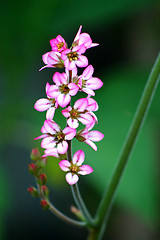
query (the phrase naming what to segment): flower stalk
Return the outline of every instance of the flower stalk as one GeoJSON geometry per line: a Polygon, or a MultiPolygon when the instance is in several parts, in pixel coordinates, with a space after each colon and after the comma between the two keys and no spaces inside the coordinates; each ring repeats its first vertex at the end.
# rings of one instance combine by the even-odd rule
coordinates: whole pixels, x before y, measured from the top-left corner
{"type": "Polygon", "coordinates": [[[144,122],[144,120],[148,112],[154,93],[159,81],[160,75],[160,53],[159,53],[150,74],[143,93],[136,111],[134,118],[127,136],[123,147],[118,160],[117,163],[110,180],[107,186],[96,214],[95,222],[97,226],[96,230],[91,232],[89,238],[89,240],[100,240],[104,232],[110,211],[114,200],[117,188],[119,184],[125,168],[132,150],[140,130],[144,122]]]}

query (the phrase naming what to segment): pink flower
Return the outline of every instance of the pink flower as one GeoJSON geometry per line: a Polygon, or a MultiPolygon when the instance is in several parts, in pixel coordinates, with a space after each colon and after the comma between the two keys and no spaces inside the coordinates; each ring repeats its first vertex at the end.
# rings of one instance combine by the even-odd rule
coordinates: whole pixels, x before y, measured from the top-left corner
{"type": "Polygon", "coordinates": [[[62,52],[62,51],[66,50],[67,46],[67,45],[64,39],[59,35],[55,38],[50,40],[50,44],[52,49],[52,51],[58,52],[62,52]]]}
{"type": "Polygon", "coordinates": [[[89,65],[83,72],[81,76],[80,76],[78,81],[78,85],[82,91],[90,95],[94,96],[95,94],[93,90],[96,90],[102,87],[103,83],[99,78],[93,77],[92,77],[94,70],[93,66],[91,65],[89,65]]]}
{"type": "MultiPolygon", "coordinates": [[[[58,108],[58,103],[57,103],[55,98],[51,98],[47,97],[49,98],[42,98],[36,101],[35,106],[34,104],[34,108],[38,111],[42,112],[47,110],[46,117],[47,120],[51,120],[53,119],[56,108],[58,108]]],[[[46,85],[46,93],[50,87],[50,85],[48,82],[46,85]]]]}
{"type": "Polygon", "coordinates": [[[47,93],[47,95],[51,98],[56,98],[57,103],[62,107],[65,107],[70,103],[71,97],[72,96],[76,95],[79,89],[79,87],[74,83],[69,83],[68,85],[68,80],[67,75],[66,73],[62,73],[56,72],[53,76],[53,82],[57,85],[52,85],[48,88],[47,93]]]}
{"type": "Polygon", "coordinates": [[[83,161],[84,163],[85,156],[84,152],[82,150],[78,150],[74,155],[71,163],[67,160],[63,160],[59,162],[59,165],[61,169],[65,172],[67,172],[66,177],[66,181],[71,185],[75,184],[79,179],[79,175],[85,175],[89,174],[93,172],[93,169],[88,165],[82,165],[83,161]]]}
{"type": "Polygon", "coordinates": [[[91,111],[90,113],[91,109],[93,111],[97,110],[97,104],[95,107],[95,100],[92,99],[91,102],[88,98],[82,98],[78,100],[77,100],[72,108],[71,106],[70,106],[63,110],[62,111],[62,115],[63,113],[64,117],[68,118],[67,120],[67,124],[72,128],[77,128],[79,125],[78,121],[85,125],[92,124],[94,120],[91,111]],[[93,100],[93,103],[92,101],[93,100]]]}
{"type": "Polygon", "coordinates": [[[86,49],[100,45],[97,43],[92,43],[92,40],[89,34],[85,33],[81,33],[82,25],[81,25],[77,33],[72,45],[73,47],[75,46],[79,46],[84,45],[86,49]]]}
{"type": "Polygon", "coordinates": [[[91,146],[95,151],[97,151],[97,147],[94,142],[96,142],[100,141],[104,138],[104,134],[103,134],[100,132],[95,130],[91,131],[88,131],[90,130],[86,127],[85,129],[81,130],[77,133],[76,137],[79,141],[84,142],[91,146]]]}
{"type": "Polygon", "coordinates": [[[41,132],[44,134],[36,138],[35,139],[35,140],[43,138],[41,145],[42,148],[51,149],[55,149],[53,148],[57,147],[57,153],[62,154],[66,153],[68,146],[67,140],[70,140],[74,138],[76,134],[76,130],[69,127],[67,127],[62,131],[58,125],[53,121],[49,120],[45,120],[44,124],[41,129],[41,132]]]}
{"type": "Polygon", "coordinates": [[[72,69],[76,68],[76,64],[78,67],[86,67],[88,64],[88,60],[86,56],[80,55],[83,54],[85,52],[86,48],[85,49],[84,45],[80,45],[82,46],[76,46],[72,48],[72,51],[71,49],[67,49],[65,50],[61,53],[61,57],[64,62],[64,64],[67,70],[74,70],[72,69]]]}
{"type": "Polygon", "coordinates": [[[60,68],[64,67],[64,65],[61,58],[61,54],[58,52],[50,51],[52,52],[48,52],[43,55],[42,58],[43,61],[46,65],[41,68],[40,71],[43,69],[48,67],[49,69],[50,67],[53,68],[57,67],[60,68]]]}

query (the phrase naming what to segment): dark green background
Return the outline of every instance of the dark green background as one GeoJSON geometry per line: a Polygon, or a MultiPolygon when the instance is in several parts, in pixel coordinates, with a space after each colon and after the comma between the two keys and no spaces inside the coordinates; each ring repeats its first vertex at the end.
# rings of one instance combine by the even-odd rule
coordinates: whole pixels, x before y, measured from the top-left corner
{"type": "MultiPolygon", "coordinates": [[[[30,185],[34,185],[34,179],[29,175],[28,170],[29,157],[32,147],[40,146],[40,141],[33,141],[34,137],[40,135],[40,129],[45,118],[45,113],[38,113],[33,107],[36,100],[46,95],[44,89],[47,81],[52,83],[52,76],[55,70],[51,69],[46,69],[41,72],[37,71],[43,66],[41,55],[50,50],[49,40],[55,37],[59,34],[63,36],[70,46],[80,25],[83,25],[82,32],[89,32],[94,42],[99,42],[100,46],[87,50],[86,55],[95,69],[94,76],[99,77],[104,83],[103,88],[96,91],[95,98],[100,106],[97,115],[100,123],[94,128],[101,131],[106,135],[102,142],[97,143],[98,151],[96,152],[88,146],[73,140],[74,151],[80,148],[84,150],[86,155],[86,164],[90,164],[94,168],[94,172],[89,176],[80,178],[80,188],[90,211],[94,214],[97,208],[99,200],[113,169],[147,79],[152,66],[160,48],[160,2],[151,0],[126,0],[72,1],[43,1],[31,0],[29,1],[2,1],[0,9],[0,77],[1,81],[0,94],[0,104],[1,108],[0,127],[0,240],[6,240],[11,239],[15,240],[22,239],[66,239],[85,239],[87,232],[66,225],[48,212],[43,212],[39,203],[39,199],[32,199],[26,190],[30,185]]],[[[160,87],[158,87],[149,113],[121,182],[109,223],[108,230],[104,239],[127,240],[152,240],[159,239],[159,203],[160,199],[159,190],[160,173],[159,168],[160,150],[160,120],[159,95],[160,87]]],[[[56,206],[71,216],[70,206],[74,204],[71,196],[70,189],[64,178],[64,173],[59,169],[57,160],[49,157],[46,170],[48,174],[51,197],[56,206]]],[[[56,112],[55,121],[64,125],[59,118],[61,112],[56,112]]]]}

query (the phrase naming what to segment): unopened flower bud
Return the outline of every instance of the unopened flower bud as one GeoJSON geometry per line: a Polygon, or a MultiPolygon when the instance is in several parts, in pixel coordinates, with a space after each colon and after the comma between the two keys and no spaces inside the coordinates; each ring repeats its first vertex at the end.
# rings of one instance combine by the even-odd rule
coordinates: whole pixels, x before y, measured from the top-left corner
{"type": "Polygon", "coordinates": [[[45,185],[47,181],[47,177],[45,173],[42,174],[37,178],[37,182],[41,185],[45,185]]]}
{"type": "Polygon", "coordinates": [[[47,158],[45,157],[43,157],[40,159],[39,160],[37,163],[38,166],[42,168],[46,166],[47,160],[47,158]]]}
{"type": "Polygon", "coordinates": [[[35,175],[36,175],[37,169],[37,168],[36,164],[32,163],[30,164],[29,165],[28,169],[30,174],[35,175]]]}
{"type": "Polygon", "coordinates": [[[43,209],[46,210],[49,208],[49,205],[46,200],[41,200],[40,203],[43,209]]]}
{"type": "Polygon", "coordinates": [[[33,161],[36,161],[40,159],[41,157],[41,155],[37,147],[36,149],[32,149],[31,156],[30,156],[33,161]]]}
{"type": "Polygon", "coordinates": [[[44,184],[41,188],[42,192],[44,195],[44,196],[48,198],[49,192],[49,190],[47,186],[45,185],[44,184]]]}
{"type": "Polygon", "coordinates": [[[30,196],[37,197],[39,196],[39,193],[37,189],[33,187],[30,187],[26,190],[32,195],[30,196]]]}

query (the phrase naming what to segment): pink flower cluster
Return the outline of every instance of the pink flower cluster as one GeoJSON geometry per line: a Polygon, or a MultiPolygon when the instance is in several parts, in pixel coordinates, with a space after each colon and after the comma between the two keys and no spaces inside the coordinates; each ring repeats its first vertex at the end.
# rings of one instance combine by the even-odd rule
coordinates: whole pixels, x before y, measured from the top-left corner
{"type": "Polygon", "coordinates": [[[97,152],[97,148],[94,142],[97,142],[103,139],[104,135],[100,132],[92,129],[97,122],[97,118],[94,112],[98,110],[98,104],[91,96],[95,95],[94,91],[102,87],[103,83],[99,78],[93,77],[94,69],[92,65],[88,65],[88,61],[87,57],[83,55],[87,49],[99,45],[96,43],[92,43],[92,40],[89,34],[85,33],[81,33],[82,26],[81,25],[70,48],[68,48],[67,44],[63,38],[59,35],[54,39],[50,40],[51,51],[46,53],[42,56],[42,59],[45,64],[40,70],[47,67],[56,68],[66,68],[64,73],[55,72],[53,76],[53,86],[47,83],[45,88],[46,94],[46,98],[42,98],[36,101],[34,107],[36,110],[41,112],[46,111],[46,119],[41,129],[42,135],[34,139],[42,139],[41,146],[44,150],[44,156],[53,156],[63,160],[59,162],[59,166],[63,171],[67,172],[66,177],[67,182],[71,185],[76,183],[79,179],[79,175],[83,175],[90,174],[93,170],[89,165],[82,165],[85,157],[83,150],[78,150],[74,155],[71,161],[65,159],[61,156],[65,156],[68,149],[69,140],[70,141],[74,138],[81,142],[84,142],[91,146],[97,152]],[[63,116],[67,119],[67,126],[62,130],[58,124],[53,120],[56,109],[61,108],[65,108],[61,111],[63,116]],[[71,107],[71,98],[82,91],[88,95],[84,98],[79,98],[71,107]],[[79,77],[77,67],[86,67],[79,77]],[[81,130],[77,131],[80,122],[81,123],[86,126],[81,130]]]}

